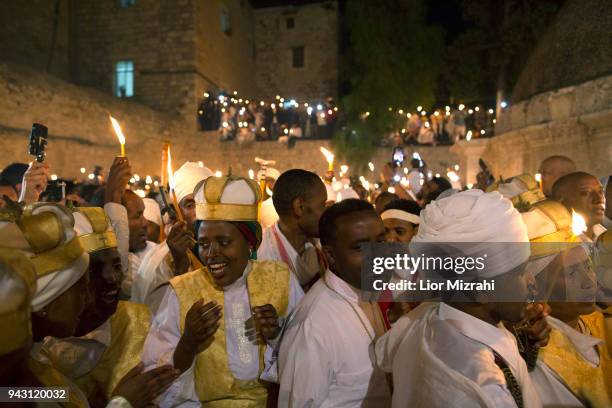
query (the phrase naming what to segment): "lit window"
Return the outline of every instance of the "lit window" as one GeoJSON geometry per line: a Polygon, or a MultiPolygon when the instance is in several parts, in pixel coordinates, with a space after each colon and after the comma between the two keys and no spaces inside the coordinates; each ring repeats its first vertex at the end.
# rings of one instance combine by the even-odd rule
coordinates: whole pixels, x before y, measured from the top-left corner
{"type": "Polygon", "coordinates": [[[286,19],[286,28],[289,29],[293,29],[295,26],[295,21],[293,17],[290,17],[286,19]]]}
{"type": "Polygon", "coordinates": [[[226,7],[222,7],[221,10],[221,31],[228,36],[231,35],[231,26],[230,15],[229,11],[226,7]]]}
{"type": "Polygon", "coordinates": [[[134,72],[133,61],[117,61],[115,69],[115,95],[118,97],[132,97],[134,94],[134,72]]]}
{"type": "Polygon", "coordinates": [[[292,53],[292,64],[293,68],[303,68],[304,66],[304,48],[303,46],[301,47],[294,47],[291,49],[292,53]]]}
{"type": "Polygon", "coordinates": [[[125,8],[135,5],[136,1],[137,0],[119,0],[120,7],[125,8]]]}

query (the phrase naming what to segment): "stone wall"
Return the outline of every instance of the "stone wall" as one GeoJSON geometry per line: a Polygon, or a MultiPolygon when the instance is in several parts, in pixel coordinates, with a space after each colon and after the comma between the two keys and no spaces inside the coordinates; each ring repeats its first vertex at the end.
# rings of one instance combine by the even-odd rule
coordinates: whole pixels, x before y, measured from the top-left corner
{"type": "Polygon", "coordinates": [[[148,0],[137,0],[133,6],[122,8],[117,1],[80,0],[76,5],[75,34],[71,39],[75,42],[76,54],[75,63],[78,67],[78,72],[74,79],[77,83],[93,87],[113,94],[115,63],[120,60],[133,60],[135,74],[134,83],[134,100],[158,110],[187,117],[195,117],[195,84],[197,73],[195,65],[195,37],[196,33],[193,9],[195,0],[168,1],[148,0]]]}
{"type": "Polygon", "coordinates": [[[575,160],[579,169],[601,177],[612,174],[612,76],[607,76],[578,85],[540,94],[510,106],[498,119],[496,127],[496,137],[489,139],[462,141],[452,149],[460,156],[467,181],[473,183],[478,169],[478,158],[483,157],[490,163],[496,176],[510,177],[525,172],[537,173],[540,162],[545,158],[555,154],[565,155],[575,160]]]}
{"type": "Polygon", "coordinates": [[[48,72],[68,80],[70,75],[69,58],[69,38],[70,0],[30,0],[26,1],[16,0],[7,0],[2,2],[2,10],[0,14],[0,55],[3,61],[9,60],[25,64],[43,71],[49,68],[48,72]],[[57,22],[57,29],[54,42],[53,37],[55,22],[57,22]]]}
{"type": "Polygon", "coordinates": [[[338,13],[336,0],[297,7],[275,7],[255,10],[255,57],[257,73],[257,83],[262,97],[272,99],[277,93],[289,98],[312,101],[330,96],[335,97],[337,93],[338,81],[338,13]],[[291,48],[304,46],[304,68],[293,68],[291,48]],[[294,28],[287,28],[286,21],[289,17],[294,19],[294,28]]]}
{"type": "Polygon", "coordinates": [[[253,11],[248,1],[244,0],[199,0],[195,2],[196,52],[196,64],[198,72],[205,73],[197,78],[196,92],[199,97],[208,89],[221,89],[231,92],[236,91],[240,94],[249,98],[257,95],[255,80],[253,18],[253,11]],[[221,15],[223,11],[229,15],[231,31],[227,34],[222,32],[221,25],[221,15]]]}
{"type": "MultiPolygon", "coordinates": [[[[29,130],[33,122],[42,123],[49,127],[48,161],[52,167],[52,172],[62,177],[80,177],[79,168],[84,167],[90,172],[94,165],[100,165],[107,171],[113,159],[119,152],[119,146],[108,119],[109,112],[120,122],[127,140],[126,149],[134,172],[143,175],[160,175],[161,144],[165,140],[171,140],[175,168],[185,160],[202,161],[214,171],[226,172],[230,164],[235,174],[247,175],[250,168],[257,169],[253,158],[276,159],[279,171],[300,166],[323,175],[328,168],[319,149],[320,145],[330,148],[329,141],[299,141],[292,150],[277,142],[255,142],[241,145],[236,142],[220,142],[218,132],[196,132],[187,121],[172,115],[162,113],[128,100],[117,99],[111,95],[90,88],[80,87],[23,66],[0,64],[0,168],[14,161],[28,162],[32,160],[27,154],[29,130]]],[[[458,157],[450,153],[448,147],[421,147],[417,149],[432,171],[444,173],[446,168],[458,163],[458,157]]],[[[380,148],[373,159],[377,173],[385,162],[390,161],[391,150],[380,148]]],[[[412,155],[413,150],[406,149],[407,158],[412,155]]],[[[370,175],[370,180],[374,181],[376,177],[370,175]]]]}

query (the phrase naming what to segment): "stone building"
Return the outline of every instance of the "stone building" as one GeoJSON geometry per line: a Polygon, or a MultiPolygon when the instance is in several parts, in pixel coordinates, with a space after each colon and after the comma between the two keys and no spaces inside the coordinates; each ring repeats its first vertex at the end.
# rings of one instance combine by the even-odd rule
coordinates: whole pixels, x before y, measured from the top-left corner
{"type": "Polygon", "coordinates": [[[271,98],[280,93],[290,98],[311,101],[324,97],[336,97],[338,85],[338,6],[336,1],[325,1],[327,2],[286,7],[272,7],[254,10],[255,46],[256,82],[261,94],[265,98],[271,98]]]}
{"type": "Polygon", "coordinates": [[[609,2],[605,0],[568,0],[532,53],[513,91],[512,104],[498,117],[495,138],[459,142],[451,150],[460,156],[463,179],[474,184],[478,170],[478,158],[483,157],[492,165],[495,175],[509,177],[525,172],[536,173],[542,160],[551,155],[559,154],[571,157],[577,164],[578,169],[602,177],[612,174],[612,55],[609,43],[612,21],[609,2]]]}
{"type": "Polygon", "coordinates": [[[247,98],[268,97],[277,93],[297,98],[306,97],[320,99],[337,94],[337,17],[335,0],[288,8],[253,8],[248,0],[31,0],[26,2],[11,1],[12,5],[4,5],[0,20],[0,51],[4,61],[18,62],[54,75],[79,85],[87,86],[144,104],[156,110],[180,116],[195,124],[197,106],[206,90],[236,91],[247,98]],[[301,46],[301,59],[291,53],[301,46]],[[294,29],[287,28],[291,18],[294,29]]]}

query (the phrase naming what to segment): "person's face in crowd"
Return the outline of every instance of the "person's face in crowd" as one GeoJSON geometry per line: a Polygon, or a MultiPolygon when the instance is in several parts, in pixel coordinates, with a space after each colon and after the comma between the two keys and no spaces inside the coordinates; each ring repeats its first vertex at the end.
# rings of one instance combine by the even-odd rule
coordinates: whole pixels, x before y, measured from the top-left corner
{"type": "Polygon", "coordinates": [[[89,281],[89,275],[87,271],[76,283],[43,309],[46,313],[44,315],[39,312],[32,313],[33,335],[35,341],[39,341],[46,336],[51,336],[59,338],[64,338],[73,336],[80,321],[81,316],[87,304],[89,293],[88,289],[89,281]]]}
{"type": "Polygon", "coordinates": [[[182,199],[179,204],[183,214],[186,223],[189,230],[193,232],[194,228],[196,219],[196,206],[193,194],[189,194],[182,199]]]}
{"type": "Polygon", "coordinates": [[[495,322],[503,321],[511,323],[517,323],[524,319],[525,313],[525,307],[529,299],[533,297],[536,284],[533,275],[526,271],[526,262],[516,268],[495,278],[495,287],[504,288],[507,294],[511,294],[513,298],[520,299],[524,299],[523,301],[509,302],[503,302],[495,301],[483,303],[489,314],[495,322]]]}
{"type": "Polygon", "coordinates": [[[563,203],[572,208],[584,217],[588,228],[597,224],[602,223],[605,211],[605,199],[602,187],[598,179],[593,176],[586,176],[577,180],[575,184],[568,191],[567,197],[563,197],[563,203]]]}
{"type": "Polygon", "coordinates": [[[298,216],[298,224],[301,230],[309,237],[319,237],[319,220],[326,207],[327,195],[326,189],[322,182],[320,182],[307,194],[302,197],[297,199],[298,203],[295,209],[298,216]]]}
{"type": "Polygon", "coordinates": [[[159,243],[160,231],[160,226],[155,223],[151,221],[148,221],[147,228],[147,239],[152,242],[159,243]]]}
{"type": "Polygon", "coordinates": [[[3,196],[7,195],[6,196],[13,201],[17,201],[18,200],[17,193],[13,187],[11,186],[0,186],[0,208],[4,208],[5,204],[5,201],[3,200],[3,196]]]}
{"type": "Polygon", "coordinates": [[[334,239],[332,245],[322,247],[330,264],[330,269],[337,275],[355,288],[361,288],[361,266],[364,255],[361,245],[367,243],[380,243],[385,241],[385,229],[381,219],[375,213],[367,212],[355,212],[339,218],[336,221],[336,230],[334,239]]]}
{"type": "Polygon", "coordinates": [[[127,193],[125,195],[125,200],[129,224],[129,249],[133,252],[141,250],[146,247],[147,235],[147,228],[148,222],[144,216],[144,210],[145,208],[143,200],[135,194],[127,193]]]}
{"type": "Polygon", "coordinates": [[[223,287],[230,285],[242,276],[247,265],[250,251],[250,245],[236,226],[228,222],[222,221],[204,221],[199,225],[198,234],[198,248],[200,258],[210,273],[214,281],[218,286],[223,287]]]}
{"type": "Polygon", "coordinates": [[[416,234],[418,228],[419,227],[407,221],[392,218],[388,218],[383,221],[385,229],[385,236],[386,242],[409,243],[414,235],[416,234]]]}
{"type": "Polygon", "coordinates": [[[579,315],[592,313],[595,309],[597,285],[595,272],[592,267],[587,253],[583,247],[579,246],[564,251],[557,256],[550,266],[543,272],[548,283],[553,285],[551,292],[551,312],[553,316],[563,321],[571,321],[577,319],[579,315]]]}
{"type": "Polygon", "coordinates": [[[575,166],[571,163],[564,160],[551,159],[543,162],[539,171],[541,175],[541,184],[543,192],[547,197],[551,197],[552,193],[552,188],[555,182],[561,177],[574,171],[575,171],[575,166]]]}
{"type": "Polygon", "coordinates": [[[98,327],[111,317],[115,313],[119,299],[121,281],[122,279],[122,267],[120,255],[117,248],[107,248],[90,254],[90,264],[89,301],[76,332],[77,336],[85,335],[98,327]]]}

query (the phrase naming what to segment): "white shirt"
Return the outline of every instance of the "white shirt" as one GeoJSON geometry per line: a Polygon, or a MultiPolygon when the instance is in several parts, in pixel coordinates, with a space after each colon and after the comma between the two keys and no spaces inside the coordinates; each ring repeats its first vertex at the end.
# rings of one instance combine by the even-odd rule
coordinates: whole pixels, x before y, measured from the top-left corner
{"type": "MultiPolygon", "coordinates": [[[[245,322],[251,317],[251,308],[246,283],[246,277],[252,268],[250,262],[242,277],[232,284],[224,288],[224,303],[223,316],[225,320],[226,347],[227,351],[229,368],[235,378],[243,380],[252,380],[257,378],[259,371],[259,353],[258,346],[249,342],[244,333],[245,322]]],[[[176,292],[169,285],[152,324],[144,345],[143,360],[146,370],[166,364],[173,365],[173,357],[175,349],[182,335],[180,317],[180,307],[176,292]]],[[[194,381],[194,363],[156,400],[161,407],[180,406],[200,406],[200,400],[195,390],[194,381]]],[[[270,381],[277,381],[276,366],[275,341],[269,341],[264,355],[265,367],[260,378],[270,381]]],[[[303,296],[303,291],[295,278],[290,275],[290,283],[287,310],[285,316],[290,313],[303,296]]]]}
{"type": "Polygon", "coordinates": [[[281,262],[286,262],[281,255],[281,251],[278,245],[282,245],[289,261],[288,266],[290,270],[297,278],[302,285],[309,283],[319,271],[319,264],[316,249],[312,243],[306,242],[302,255],[299,254],[282,232],[276,222],[273,226],[264,230],[262,237],[262,242],[257,251],[257,258],[263,260],[273,260],[281,262]]]}
{"type": "Polygon", "coordinates": [[[166,260],[170,253],[167,243],[164,241],[146,254],[140,263],[138,270],[131,288],[131,301],[137,303],[146,303],[153,316],[156,312],[163,297],[164,290],[155,290],[165,284],[176,275],[166,260]]]}
{"type": "Polygon", "coordinates": [[[506,381],[500,368],[495,363],[493,349],[499,354],[509,367],[521,388],[525,408],[542,406],[529,376],[526,365],[519,353],[514,337],[502,326],[496,327],[444,303],[423,303],[397,321],[393,328],[377,341],[376,348],[377,363],[385,371],[392,372],[395,386],[393,397],[393,407],[421,406],[470,408],[474,407],[515,408],[516,404],[506,385],[506,381]]]}
{"type": "Polygon", "coordinates": [[[131,287],[137,275],[138,269],[146,254],[158,245],[150,241],[146,241],[146,247],[139,251],[135,252],[129,252],[129,223],[127,215],[127,210],[123,205],[115,203],[105,203],[104,210],[111,222],[111,225],[116,234],[118,245],[118,250],[120,254],[123,268],[122,293],[125,298],[130,299],[131,295],[131,287]]]}
{"type": "MultiPolygon", "coordinates": [[[[535,369],[530,374],[535,387],[539,394],[544,407],[584,407],[583,403],[569,390],[558,375],[542,361],[538,359],[535,369]]],[[[550,326],[563,334],[574,346],[587,363],[594,367],[599,366],[599,355],[596,346],[604,341],[603,340],[579,332],[563,322],[548,315],[547,320],[550,326]]]]}
{"type": "Polygon", "coordinates": [[[109,319],[96,329],[86,335],[79,337],[72,337],[61,339],[50,337],[46,337],[43,341],[43,347],[53,356],[53,360],[60,366],[55,367],[69,378],[74,380],[85,376],[95,369],[111,341],[111,325],[109,319]]]}
{"type": "Polygon", "coordinates": [[[368,319],[359,307],[357,294],[350,286],[328,270],[325,277],[317,281],[303,299],[291,318],[281,340],[279,359],[279,376],[280,380],[279,407],[384,407],[390,405],[390,394],[385,374],[375,367],[372,353],[374,330],[368,319]]]}

